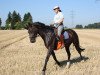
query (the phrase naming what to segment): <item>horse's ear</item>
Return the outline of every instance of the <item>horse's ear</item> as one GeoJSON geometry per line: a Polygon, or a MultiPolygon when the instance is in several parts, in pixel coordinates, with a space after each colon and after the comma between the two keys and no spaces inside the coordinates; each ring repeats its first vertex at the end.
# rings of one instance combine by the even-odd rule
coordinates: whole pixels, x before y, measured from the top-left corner
{"type": "Polygon", "coordinates": [[[33,26],[31,25],[33,24],[29,23],[27,25],[26,24],[24,28],[28,30],[30,26],[31,27],[33,26]]]}
{"type": "Polygon", "coordinates": [[[29,26],[27,25],[26,24],[24,28],[28,30],[29,26]]]}
{"type": "Polygon", "coordinates": [[[32,27],[32,23],[29,22],[28,25],[30,27],[32,27]]]}

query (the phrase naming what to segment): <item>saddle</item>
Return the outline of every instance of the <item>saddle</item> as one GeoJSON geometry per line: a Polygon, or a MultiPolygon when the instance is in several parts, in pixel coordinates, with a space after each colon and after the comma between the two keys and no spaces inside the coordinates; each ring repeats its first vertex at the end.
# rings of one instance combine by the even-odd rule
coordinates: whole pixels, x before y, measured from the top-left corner
{"type": "Polygon", "coordinates": [[[56,34],[55,46],[54,50],[58,50],[64,48],[64,39],[68,39],[69,37],[69,36],[68,32],[63,29],[61,35],[60,36],[60,40],[58,42],[57,36],[58,38],[57,31],[57,27],[56,29],[53,25],[49,25],[54,29],[55,36],[56,34]]]}
{"type": "Polygon", "coordinates": [[[57,28],[54,28],[54,30],[56,37],[56,42],[55,40],[56,45],[55,43],[56,47],[55,50],[58,50],[64,48],[64,35],[63,34],[64,30],[62,30],[62,34],[60,36],[60,40],[58,40],[57,28]]]}

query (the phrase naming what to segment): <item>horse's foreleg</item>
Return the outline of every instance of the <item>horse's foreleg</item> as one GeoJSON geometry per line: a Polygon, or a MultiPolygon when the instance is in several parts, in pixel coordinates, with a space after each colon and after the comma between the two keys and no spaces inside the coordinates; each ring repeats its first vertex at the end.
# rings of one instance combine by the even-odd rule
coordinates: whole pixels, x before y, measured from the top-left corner
{"type": "Polygon", "coordinates": [[[44,66],[42,72],[43,70],[43,74],[41,75],[45,75],[45,71],[46,69],[47,63],[52,52],[52,50],[48,50],[47,55],[46,57],[44,66]]]}
{"type": "Polygon", "coordinates": [[[60,64],[57,59],[53,50],[52,53],[53,58],[58,65],[60,66],[60,64]]]}

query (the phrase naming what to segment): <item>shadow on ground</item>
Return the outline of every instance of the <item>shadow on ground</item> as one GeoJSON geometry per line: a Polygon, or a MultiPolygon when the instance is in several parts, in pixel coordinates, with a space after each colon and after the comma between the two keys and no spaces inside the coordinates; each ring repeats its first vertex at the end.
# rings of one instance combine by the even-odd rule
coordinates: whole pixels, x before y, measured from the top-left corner
{"type": "MultiPolygon", "coordinates": [[[[78,57],[71,59],[71,64],[76,63],[78,63],[84,60],[84,62],[88,60],[90,58],[83,56],[83,60],[79,57],[78,57]]],[[[68,60],[63,60],[65,61],[60,61],[61,66],[63,66],[67,65],[68,60]]]]}

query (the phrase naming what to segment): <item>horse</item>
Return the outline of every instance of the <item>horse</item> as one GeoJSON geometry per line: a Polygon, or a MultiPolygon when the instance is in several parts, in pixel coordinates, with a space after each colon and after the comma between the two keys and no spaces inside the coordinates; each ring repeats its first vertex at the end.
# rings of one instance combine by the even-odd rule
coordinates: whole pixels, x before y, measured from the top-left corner
{"type": "MultiPolygon", "coordinates": [[[[50,26],[44,24],[44,23],[39,22],[36,22],[32,23],[27,23],[29,24],[25,26],[25,29],[27,29],[29,34],[30,41],[31,43],[35,43],[36,41],[36,39],[37,35],[41,35],[40,36],[43,40],[46,48],[48,49],[47,54],[44,65],[42,72],[43,74],[41,75],[45,75],[46,68],[47,64],[48,61],[50,56],[52,55],[52,56],[56,63],[60,66],[61,65],[59,61],[57,59],[54,51],[55,49],[56,46],[57,48],[57,43],[55,43],[57,38],[55,37],[57,37],[54,31],[54,28],[50,26]]],[[[71,55],[70,50],[69,48],[72,43],[73,43],[76,49],[79,54],[81,59],[83,59],[81,53],[81,52],[85,50],[81,48],[80,49],[79,39],[77,34],[74,30],[70,29],[66,29],[68,30],[63,30],[64,33],[65,31],[69,34],[69,38],[68,39],[64,39],[64,43],[65,49],[67,53],[68,57],[68,62],[70,65],[70,59],[71,55]]]]}

